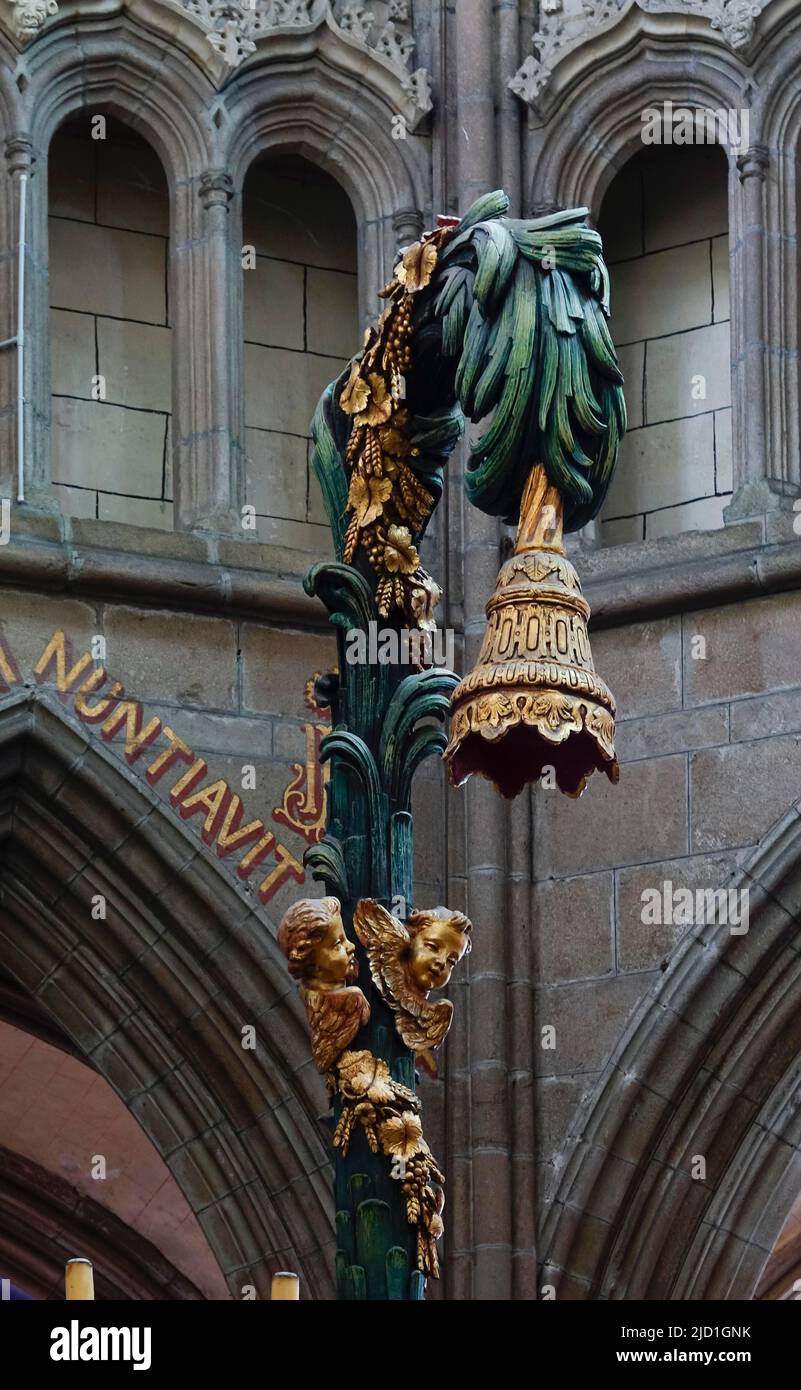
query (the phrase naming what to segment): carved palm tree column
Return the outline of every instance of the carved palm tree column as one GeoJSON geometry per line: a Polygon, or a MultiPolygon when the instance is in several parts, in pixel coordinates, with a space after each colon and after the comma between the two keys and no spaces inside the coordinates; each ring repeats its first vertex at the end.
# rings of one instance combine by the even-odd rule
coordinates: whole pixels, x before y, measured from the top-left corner
{"type": "MultiPolygon", "coordinates": [[[[324,601],[338,634],[339,672],[317,679],[316,701],[330,707],[332,728],[320,752],[332,764],[326,836],[305,857],[328,896],[293,904],[282,920],[278,937],[307,1009],[314,1060],[330,1086],[336,1171],[338,1295],[345,1300],[420,1299],[428,1276],[437,1276],[444,1178],[424,1138],[414,1067],[434,1068],[433,1051],[448,1033],[454,1009],[448,1000],[430,1001],[472,945],[472,925],[464,914],[444,908],[412,911],[411,781],[422,759],[446,745],[442,722],[451,703],[449,771],[457,784],[478,770],[510,797],[537,778],[547,756],[561,788],[575,796],[592,770],[615,772],[611,694],[594,672],[586,636],[587,603],[561,545],[562,529],[577,529],[601,507],[625,422],[620,373],[606,324],[608,282],[598,235],[586,226],[584,209],[526,222],[507,218],[508,198],[498,191],[478,199],[459,222],[449,218],[402,253],[382,294],[387,306],[347,370],[324,392],[313,423],[314,463],[330,525],[336,562],[312,567],[304,587],[324,601]],[[420,564],[418,546],[443,489],[443,469],[464,428],[464,416],[490,423],[471,446],[464,487],[480,512],[520,520],[516,552],[499,573],[478,664],[453,694],[457,677],[432,665],[431,637],[440,589],[420,564]]],[[[470,789],[475,811],[468,819],[469,862],[489,871],[469,892],[482,917],[483,967],[471,981],[471,1012],[498,1033],[504,1016],[503,961],[520,955],[507,941],[504,815],[487,787],[470,789]]],[[[479,1177],[501,1192],[479,1242],[505,1245],[504,1268],[486,1262],[475,1292],[511,1288],[511,1199],[527,1192],[507,1162],[484,1164],[492,1137],[472,1154],[479,1177]]],[[[472,640],[483,582],[466,566],[466,635],[472,640]]],[[[467,528],[487,562],[496,563],[493,520],[467,528]]],[[[511,1105],[504,1056],[490,1078],[496,1108],[511,1105]]]]}
{"type": "MultiPolygon", "coordinates": [[[[365,898],[391,908],[406,919],[412,912],[412,840],[411,789],[414,772],[425,758],[444,749],[446,738],[442,725],[456,677],[443,669],[411,672],[399,666],[349,663],[347,647],[360,632],[367,643],[379,620],[373,585],[355,568],[328,563],[311,569],[304,587],[324,600],[338,634],[339,674],[318,680],[316,698],[331,705],[332,732],[321,744],[321,758],[331,760],[326,836],[306,853],[307,868],[341,904],[343,925],[352,940],[354,911],[365,898]]],[[[337,1291],[339,1299],[422,1299],[435,1245],[420,1251],[421,1225],[414,1217],[417,1192],[405,1181],[420,1160],[438,1188],[441,1176],[420,1148],[422,1120],[415,1092],[415,1055],[397,1031],[395,1017],[382,989],[373,981],[367,948],[358,944],[358,983],[369,1005],[369,1017],[338,1064],[332,1128],[336,1146],[337,1291]],[[352,1123],[345,1153],[340,1139],[352,1123]],[[369,1106],[351,1122],[357,1105],[369,1106]]]]}

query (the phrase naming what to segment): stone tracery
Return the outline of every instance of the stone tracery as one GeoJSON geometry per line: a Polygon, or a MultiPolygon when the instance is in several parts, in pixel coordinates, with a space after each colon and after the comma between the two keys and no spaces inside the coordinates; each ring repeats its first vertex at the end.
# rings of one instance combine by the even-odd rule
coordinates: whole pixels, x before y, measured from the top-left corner
{"type": "MultiPolygon", "coordinates": [[[[310,33],[326,23],[347,42],[366,46],[374,56],[386,63],[401,79],[405,93],[422,114],[432,105],[430,77],[424,68],[414,68],[413,60],[416,44],[409,0],[381,0],[370,9],[359,0],[160,0],[169,9],[179,9],[204,30],[207,43],[219,54],[228,70],[235,69],[257,51],[261,42],[280,32],[310,33]]],[[[58,0],[6,0],[12,9],[10,28],[22,46],[32,42],[59,13],[58,0]]]]}
{"type": "Polygon", "coordinates": [[[768,0],[546,0],[541,7],[541,26],[532,39],[533,51],[509,81],[509,88],[524,101],[535,107],[550,84],[556,64],[606,27],[610,28],[635,9],[655,14],[688,14],[709,20],[713,31],[728,48],[738,53],[748,49],[754,36],[755,24],[768,0]]]}

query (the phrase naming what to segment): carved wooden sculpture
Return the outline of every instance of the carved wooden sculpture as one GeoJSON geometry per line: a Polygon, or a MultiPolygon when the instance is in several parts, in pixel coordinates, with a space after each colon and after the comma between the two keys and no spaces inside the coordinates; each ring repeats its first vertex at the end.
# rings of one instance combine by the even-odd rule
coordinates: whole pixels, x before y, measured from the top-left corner
{"type": "Polygon", "coordinates": [[[599,234],[586,226],[586,208],[530,220],[508,219],[506,195],[495,192],[478,201],[457,226],[441,227],[404,252],[384,293],[389,304],[346,374],[326,392],[315,420],[316,467],[330,508],[336,508],[335,544],[346,563],[366,559],[377,579],[376,604],[384,617],[397,608],[410,625],[430,626],[440,590],[419,563],[418,544],[442,489],[442,469],[468,418],[480,428],[469,449],[465,488],[472,505],[519,525],[515,556],[502,569],[488,607],[489,626],[479,662],[453,693],[451,738],[445,753],[452,781],[458,785],[475,771],[488,777],[510,798],[552,764],[559,788],[578,796],[595,769],[616,780],[613,695],[594,671],[587,632],[588,610],[575,569],[564,556],[561,532],[577,530],[598,514],[608,488],[626,422],[621,374],[607,325],[608,283],[599,234]]]}
{"type": "Polygon", "coordinates": [[[293,905],[285,914],[279,927],[278,944],[287,957],[290,974],[299,984],[309,1023],[314,1061],[320,1072],[329,1073],[338,1058],[371,1016],[369,1005],[360,988],[347,985],[358,977],[354,945],[345,936],[339,901],[332,896],[321,900],[304,899],[293,905]]]}
{"type": "Polygon", "coordinates": [[[472,925],[464,915],[445,908],[412,912],[404,924],[373,900],[362,900],[356,906],[353,922],[357,936],[366,950],[373,981],[395,1016],[397,1030],[402,1039],[432,1075],[437,1075],[433,1051],[444,1039],[452,1022],[453,1006],[448,999],[429,1003],[429,992],[448,985],[454,967],[470,949],[472,925]]]}
{"type": "MultiPolygon", "coordinates": [[[[594,769],[616,778],[612,695],[593,669],[586,628],[588,608],[562,546],[562,532],[579,529],[600,511],[625,426],[622,380],[607,327],[608,281],[599,239],[581,209],[525,221],[508,218],[506,195],[494,192],[479,200],[455,226],[451,218],[402,254],[385,292],[386,308],[345,373],[325,391],[314,418],[314,464],[328,515],[337,560],[312,567],[303,585],[326,604],[339,638],[339,673],[317,680],[315,701],[330,708],[332,731],[321,743],[321,757],[331,761],[326,835],[304,857],[315,878],[340,899],[345,930],[359,932],[359,983],[371,1015],[333,1064],[338,1297],[345,1299],[421,1299],[427,1274],[436,1274],[443,1180],[423,1137],[414,1066],[447,1031],[451,1005],[427,999],[469,938],[469,925],[444,927],[438,915],[427,965],[412,903],[411,778],[425,756],[444,751],[454,783],[478,771],[510,797],[551,763],[561,789],[577,796],[594,769]],[[460,684],[451,672],[347,662],[345,636],[375,623],[431,629],[440,590],[420,563],[419,544],[442,491],[444,468],[468,417],[480,426],[469,453],[465,484],[469,502],[518,526],[517,549],[499,575],[479,664],[460,684]],[[431,716],[443,723],[453,695],[451,740],[431,716]],[[450,932],[443,970],[432,962],[450,932]]],[[[341,1006],[330,998],[310,1010],[321,1062],[344,1034],[314,1019],[341,1006]]]]}

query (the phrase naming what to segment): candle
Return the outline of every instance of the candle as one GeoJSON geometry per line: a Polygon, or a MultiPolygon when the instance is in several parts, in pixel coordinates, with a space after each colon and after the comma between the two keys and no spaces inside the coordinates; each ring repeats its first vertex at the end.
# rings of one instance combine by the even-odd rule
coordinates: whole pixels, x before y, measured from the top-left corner
{"type": "Polygon", "coordinates": [[[295,1301],[299,1300],[299,1275],[290,1272],[283,1271],[275,1273],[272,1277],[271,1292],[271,1300],[295,1301]]]}
{"type": "Polygon", "coordinates": [[[91,1262],[84,1258],[74,1258],[67,1261],[65,1269],[65,1296],[67,1300],[79,1300],[90,1301],[94,1299],[93,1267],[91,1262]]]}

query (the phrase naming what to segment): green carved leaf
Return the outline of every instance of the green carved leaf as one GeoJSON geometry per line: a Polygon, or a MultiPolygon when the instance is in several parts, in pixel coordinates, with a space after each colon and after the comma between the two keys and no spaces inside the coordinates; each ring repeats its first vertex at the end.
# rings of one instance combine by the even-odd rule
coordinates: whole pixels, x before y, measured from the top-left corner
{"type": "Polygon", "coordinates": [[[378,1300],[387,1299],[387,1250],[392,1244],[392,1219],[390,1209],[386,1202],[373,1199],[359,1203],[356,1215],[356,1244],[358,1259],[365,1272],[368,1298],[378,1300]]]}
{"type": "Polygon", "coordinates": [[[347,899],[349,895],[348,876],[342,846],[335,837],[326,835],[319,842],[308,846],[303,856],[303,863],[315,881],[324,883],[330,893],[342,899],[347,899]]]}
{"type": "Polygon", "coordinates": [[[345,1265],[353,1264],[356,1257],[353,1214],[347,1210],[338,1210],[335,1215],[335,1224],[338,1252],[338,1256],[341,1251],[345,1265]]]}
{"type": "Polygon", "coordinates": [[[335,1278],[337,1299],[341,1301],[349,1301],[351,1294],[351,1289],[348,1271],[349,1265],[346,1256],[340,1249],[335,1252],[335,1278]]]}
{"type": "MultiPolygon", "coordinates": [[[[411,775],[406,776],[405,771],[416,726],[421,719],[435,717],[443,721],[447,716],[450,696],[459,679],[451,672],[436,668],[414,673],[404,679],[393,694],[384,717],[379,750],[379,762],[389,794],[394,803],[405,809],[409,800],[402,800],[401,787],[408,787],[411,775]]],[[[424,754],[418,739],[414,744],[418,764],[424,754]]]]}
{"type": "Polygon", "coordinates": [[[411,798],[411,784],[418,767],[427,758],[444,752],[448,739],[448,734],[444,728],[432,725],[425,725],[415,731],[407,741],[405,755],[401,764],[395,766],[391,788],[391,794],[399,805],[409,805],[411,798]]]}
{"type": "Polygon", "coordinates": [[[407,911],[411,908],[413,888],[413,823],[410,811],[399,811],[392,815],[390,835],[391,840],[390,863],[390,895],[393,900],[399,896],[406,902],[407,911]]]}
{"type": "Polygon", "coordinates": [[[409,1287],[409,1260],[408,1253],[401,1247],[394,1246],[387,1251],[386,1258],[386,1278],[387,1296],[389,1300],[394,1301],[406,1300],[409,1287]]]}
{"type": "Polygon", "coordinates": [[[352,662],[349,658],[349,635],[358,632],[367,633],[370,623],[377,621],[378,615],[371,587],[361,573],[350,565],[327,562],[312,566],[303,579],[304,590],[310,595],[319,597],[326,604],[331,622],[337,627],[340,678],[339,697],[337,704],[338,721],[348,726],[368,744],[372,742],[385,700],[388,676],[387,667],[366,662],[352,662]]]}
{"type": "Polygon", "coordinates": [[[332,621],[344,628],[365,627],[370,620],[376,618],[377,612],[370,586],[362,575],[350,565],[334,562],[322,562],[312,566],[303,579],[304,590],[310,596],[319,597],[327,607],[332,621]]]}
{"type": "Polygon", "coordinates": [[[385,800],[382,794],[376,762],[367,744],[356,734],[338,728],[323,739],[320,745],[320,761],[334,759],[333,778],[340,767],[348,769],[354,778],[361,796],[362,805],[355,805],[351,824],[364,823],[369,840],[374,895],[380,898],[386,896],[387,889],[386,818],[385,800]]]}
{"type": "Polygon", "coordinates": [[[367,1287],[367,1282],[364,1267],[353,1265],[347,1269],[348,1291],[346,1297],[347,1301],[364,1301],[368,1298],[367,1287]]]}
{"type": "Polygon", "coordinates": [[[334,399],[340,383],[332,383],[325,391],[318,404],[312,423],[312,437],[314,445],[312,456],[312,469],[321,487],[323,502],[333,537],[335,555],[341,560],[343,552],[346,518],[348,486],[342,460],[342,453],[347,441],[347,431],[342,428],[342,413],[338,412],[334,404],[334,399]],[[337,423],[339,427],[339,439],[335,433],[337,423]]]}

